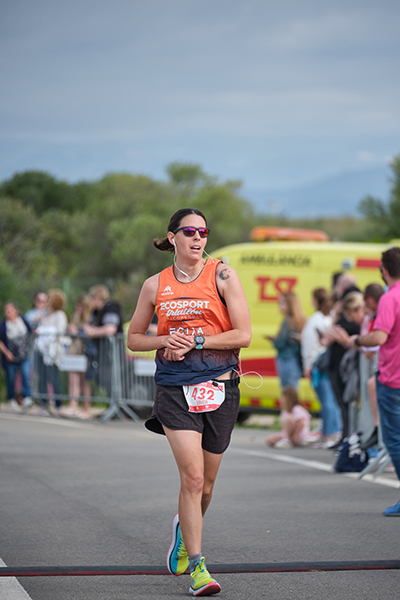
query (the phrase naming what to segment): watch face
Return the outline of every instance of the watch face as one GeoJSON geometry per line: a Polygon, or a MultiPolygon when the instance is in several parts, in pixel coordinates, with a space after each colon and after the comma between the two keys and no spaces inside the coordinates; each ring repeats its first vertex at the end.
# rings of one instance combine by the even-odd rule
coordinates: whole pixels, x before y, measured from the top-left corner
{"type": "Polygon", "coordinates": [[[202,344],[206,341],[205,340],[204,336],[200,335],[196,335],[195,337],[194,335],[194,342],[197,344],[202,344]]]}

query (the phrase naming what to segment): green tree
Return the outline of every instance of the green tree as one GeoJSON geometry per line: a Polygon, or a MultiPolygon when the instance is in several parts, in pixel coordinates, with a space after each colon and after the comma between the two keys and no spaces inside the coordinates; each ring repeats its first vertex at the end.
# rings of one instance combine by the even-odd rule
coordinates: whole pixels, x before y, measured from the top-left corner
{"type": "MultiPolygon", "coordinates": [[[[92,271],[103,277],[127,277],[136,272],[143,270],[142,248],[149,250],[149,239],[163,235],[163,223],[168,219],[170,211],[176,210],[176,201],[169,186],[141,175],[135,176],[128,174],[110,174],[95,183],[92,192],[93,196],[85,214],[89,219],[85,234],[85,243],[87,251],[83,262],[89,267],[89,258],[92,271]],[[149,231],[149,222],[155,227],[149,231]],[[144,239],[145,233],[149,236],[147,240],[144,239]]],[[[151,252],[148,258],[151,262],[151,252]]]]}
{"type": "Polygon", "coordinates": [[[372,241],[388,241],[394,238],[400,238],[400,156],[396,156],[392,161],[391,166],[393,173],[392,182],[392,186],[388,203],[371,196],[368,196],[361,200],[358,208],[361,213],[367,220],[370,226],[370,233],[372,241]]]}
{"type": "Polygon", "coordinates": [[[9,179],[4,181],[0,186],[0,195],[20,200],[27,206],[32,208],[38,214],[42,214],[47,211],[53,209],[58,209],[70,212],[82,209],[88,203],[92,187],[91,183],[83,182],[75,184],[70,184],[64,181],[60,181],[45,172],[39,171],[26,171],[21,173],[17,173],[9,179]]]}
{"type": "Polygon", "coordinates": [[[24,303],[25,299],[24,295],[20,288],[16,277],[10,265],[6,261],[1,250],[0,253],[0,279],[1,283],[0,288],[0,321],[3,317],[3,308],[5,303],[9,300],[19,303],[17,304],[24,303]]]}

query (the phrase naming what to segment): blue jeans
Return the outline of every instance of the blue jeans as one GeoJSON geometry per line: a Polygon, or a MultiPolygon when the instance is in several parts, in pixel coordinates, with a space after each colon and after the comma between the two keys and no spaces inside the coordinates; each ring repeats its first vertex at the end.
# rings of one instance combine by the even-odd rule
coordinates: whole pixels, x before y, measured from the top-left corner
{"type": "Polygon", "coordinates": [[[6,368],[7,396],[8,400],[15,399],[15,382],[16,378],[17,370],[21,370],[22,382],[22,389],[23,397],[31,396],[31,391],[29,378],[30,376],[30,361],[28,358],[27,360],[17,363],[8,362],[6,368]]]}
{"type": "MultiPolygon", "coordinates": [[[[48,383],[52,384],[54,396],[57,396],[61,394],[61,388],[59,370],[55,364],[51,365],[45,365],[42,355],[39,352],[37,356],[38,376],[38,389],[40,397],[39,400],[42,405],[46,408],[48,407],[48,401],[47,397],[48,393],[48,383]]],[[[57,408],[61,408],[62,402],[60,399],[55,399],[55,404],[57,408]]]]}
{"type": "Polygon", "coordinates": [[[328,373],[319,371],[317,369],[313,369],[312,373],[313,379],[313,386],[317,394],[321,404],[322,432],[324,436],[340,432],[342,429],[342,424],[341,413],[332,388],[328,373]]]}
{"type": "Polygon", "coordinates": [[[382,384],[377,379],[376,383],[377,397],[380,419],[380,424],[383,441],[388,451],[396,471],[397,476],[400,480],[400,389],[396,388],[390,388],[382,384]]]}
{"type": "Polygon", "coordinates": [[[299,381],[302,375],[300,367],[299,362],[296,358],[284,359],[280,359],[279,357],[276,359],[278,372],[281,384],[282,387],[291,386],[295,387],[297,390],[299,383],[299,381]]]}

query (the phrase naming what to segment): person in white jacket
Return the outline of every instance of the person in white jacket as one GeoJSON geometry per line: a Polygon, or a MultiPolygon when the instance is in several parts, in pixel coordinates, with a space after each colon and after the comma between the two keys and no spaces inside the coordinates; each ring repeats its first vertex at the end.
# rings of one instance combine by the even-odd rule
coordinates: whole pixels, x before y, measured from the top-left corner
{"type": "Polygon", "coordinates": [[[39,379],[38,385],[39,389],[39,399],[41,406],[37,414],[42,414],[45,416],[49,406],[48,400],[49,396],[48,384],[52,385],[56,408],[59,409],[62,403],[58,397],[61,393],[58,365],[60,359],[63,351],[61,336],[66,333],[68,322],[67,316],[63,310],[66,299],[62,290],[54,289],[49,291],[49,307],[48,312],[37,329],[36,345],[38,350],[38,366],[37,364],[39,379]]]}
{"type": "Polygon", "coordinates": [[[330,351],[321,342],[323,335],[332,325],[332,318],[330,314],[331,306],[329,295],[324,288],[318,288],[313,291],[312,302],[316,310],[306,323],[303,329],[301,339],[301,348],[304,376],[310,379],[321,404],[321,412],[322,426],[321,437],[318,441],[326,447],[332,446],[339,440],[342,427],[340,411],[329,379],[328,370],[321,364],[322,360],[317,361],[323,354],[330,351]]]}

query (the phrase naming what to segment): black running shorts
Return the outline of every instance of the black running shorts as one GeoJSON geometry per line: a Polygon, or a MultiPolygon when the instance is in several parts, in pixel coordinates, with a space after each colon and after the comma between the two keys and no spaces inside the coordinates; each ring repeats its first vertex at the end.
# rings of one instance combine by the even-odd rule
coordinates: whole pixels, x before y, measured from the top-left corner
{"type": "Polygon", "coordinates": [[[215,411],[200,413],[193,413],[189,412],[187,403],[181,386],[169,386],[157,385],[153,410],[151,418],[145,422],[146,428],[156,433],[165,434],[162,425],[172,430],[191,430],[202,434],[202,446],[204,450],[216,454],[222,454],[228,448],[233,428],[236,421],[239,409],[239,378],[225,381],[225,399],[221,406],[215,411]]]}

